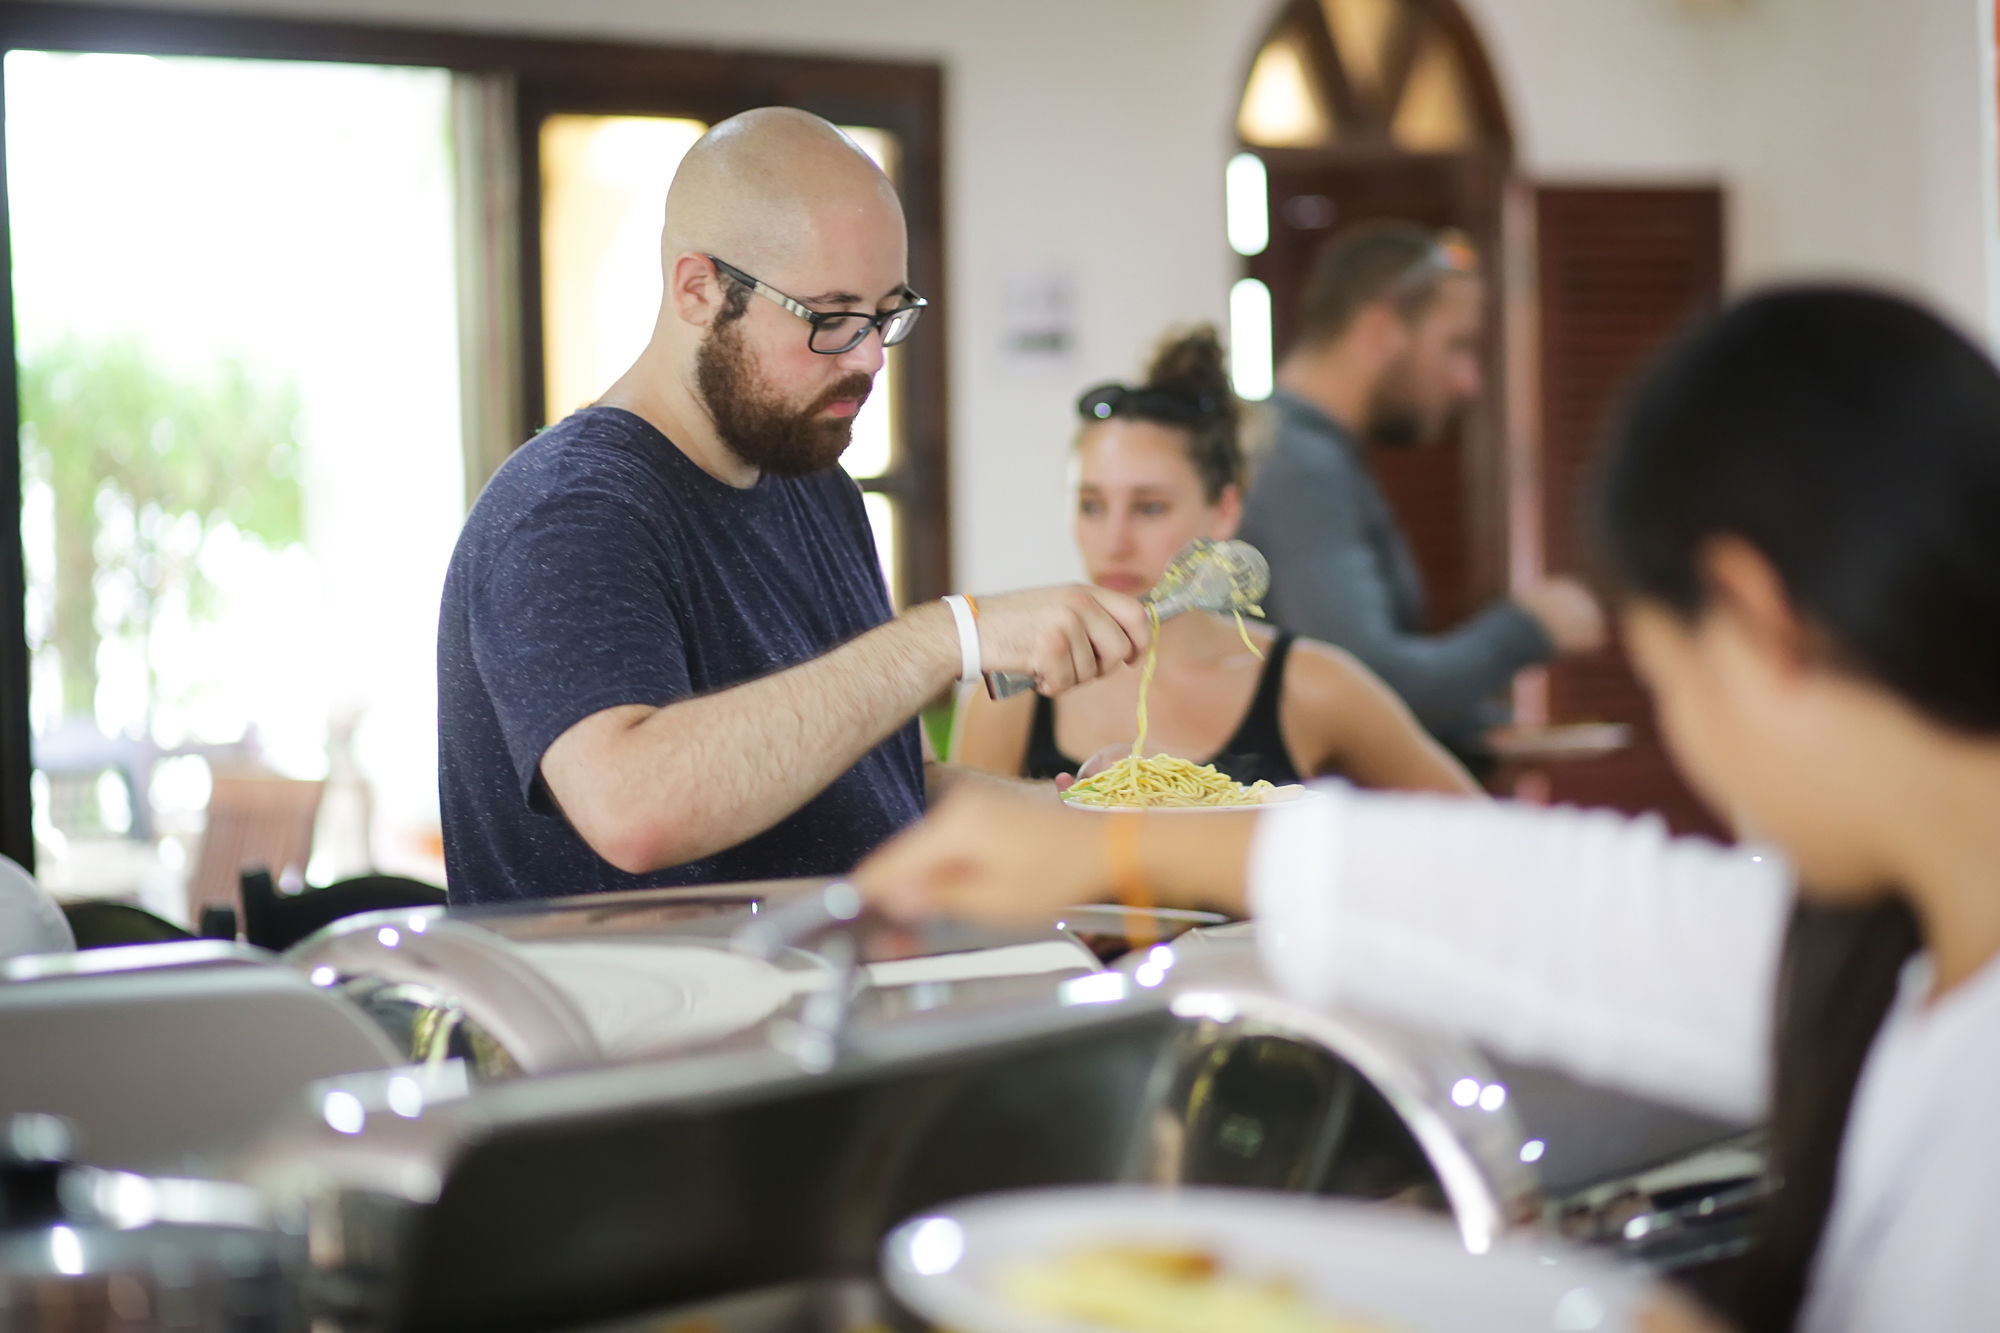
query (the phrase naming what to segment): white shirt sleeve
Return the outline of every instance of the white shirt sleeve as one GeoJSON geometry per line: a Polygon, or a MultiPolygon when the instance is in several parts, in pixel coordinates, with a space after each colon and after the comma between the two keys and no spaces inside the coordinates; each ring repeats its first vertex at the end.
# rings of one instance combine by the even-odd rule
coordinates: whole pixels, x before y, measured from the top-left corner
{"type": "Polygon", "coordinates": [[[1285,990],[1313,1004],[1348,1003],[1417,1024],[1456,1030],[1508,1058],[1554,1066],[1582,1078],[1723,1117],[1751,1121],[1766,1109],[1777,967],[1791,899],[1791,871],[1776,852],[1670,836],[1658,818],[1433,796],[1359,792],[1334,784],[1260,820],[1250,859],[1250,899],[1267,968],[1285,990]]]}

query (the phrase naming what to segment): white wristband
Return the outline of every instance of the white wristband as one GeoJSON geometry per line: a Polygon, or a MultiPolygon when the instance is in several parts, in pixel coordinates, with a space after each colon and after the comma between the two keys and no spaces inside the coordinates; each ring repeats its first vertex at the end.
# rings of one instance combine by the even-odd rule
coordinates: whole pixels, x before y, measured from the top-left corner
{"type": "Polygon", "coordinates": [[[981,679],[981,654],[975,614],[968,598],[960,594],[949,594],[942,599],[951,611],[956,626],[961,654],[961,684],[981,679]]]}

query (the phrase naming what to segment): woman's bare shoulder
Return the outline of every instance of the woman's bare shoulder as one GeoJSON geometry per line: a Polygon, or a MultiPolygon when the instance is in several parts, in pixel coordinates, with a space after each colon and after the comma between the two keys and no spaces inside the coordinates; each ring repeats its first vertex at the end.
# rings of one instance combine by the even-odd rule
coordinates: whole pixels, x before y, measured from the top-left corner
{"type": "Polygon", "coordinates": [[[1331,698],[1355,690],[1372,691],[1387,689],[1378,677],[1349,652],[1331,644],[1301,636],[1294,640],[1287,660],[1286,687],[1288,692],[1294,689],[1331,698]]]}
{"type": "Polygon", "coordinates": [[[984,690],[975,686],[969,691],[959,709],[949,755],[952,762],[1005,776],[1018,776],[1025,762],[1029,735],[1038,694],[1028,692],[997,701],[990,698],[984,690]]]}

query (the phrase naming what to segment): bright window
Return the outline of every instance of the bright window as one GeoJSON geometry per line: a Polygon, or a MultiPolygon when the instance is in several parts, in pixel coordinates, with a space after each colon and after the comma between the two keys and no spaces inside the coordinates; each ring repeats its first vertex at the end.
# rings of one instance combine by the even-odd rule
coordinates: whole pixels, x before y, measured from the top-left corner
{"type": "Polygon", "coordinates": [[[314,880],[376,867],[437,878],[434,647],[439,585],[463,514],[450,75],[440,69],[18,52],[5,57],[7,165],[22,394],[24,519],[39,873],[58,891],[132,897],[175,917],[199,850],[212,776],[227,770],[323,782],[310,858],[314,880]]]}

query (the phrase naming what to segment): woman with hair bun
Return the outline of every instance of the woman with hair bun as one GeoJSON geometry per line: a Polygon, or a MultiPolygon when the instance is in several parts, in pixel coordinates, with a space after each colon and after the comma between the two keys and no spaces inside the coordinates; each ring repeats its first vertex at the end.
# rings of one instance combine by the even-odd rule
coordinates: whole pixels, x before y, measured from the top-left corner
{"type": "MultiPolygon", "coordinates": [[[[1162,624],[1148,702],[1147,751],[1209,764],[1245,785],[1262,779],[1280,785],[1336,773],[1364,786],[1462,793],[1477,790],[1466,772],[1420,728],[1406,708],[1380,681],[1341,650],[1254,623],[1243,633],[1233,618],[1192,612],[1162,624]]],[[[1239,439],[1240,409],[1226,373],[1224,351],[1212,327],[1202,325],[1164,341],[1141,385],[1104,384],[1085,393],[1078,402],[1075,535],[1092,583],[1136,597],[1153,587],[1174,555],[1192,539],[1233,537],[1241,514],[1244,461],[1239,439]]],[[[960,721],[953,759],[1000,775],[1047,779],[1075,773],[1095,755],[1128,751],[1134,739],[1141,672],[1136,668],[1110,674],[1053,700],[1029,693],[996,703],[975,691],[960,721]]]]}

